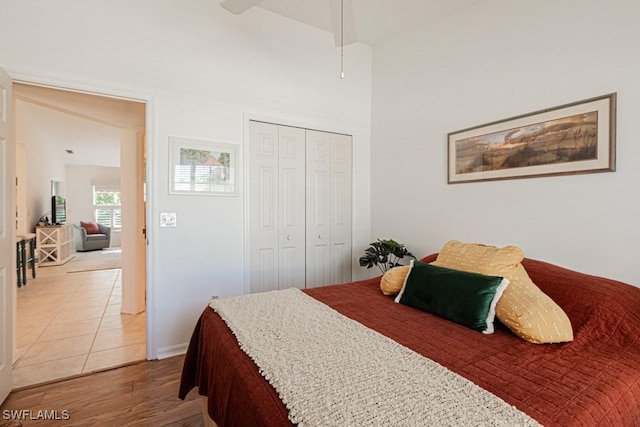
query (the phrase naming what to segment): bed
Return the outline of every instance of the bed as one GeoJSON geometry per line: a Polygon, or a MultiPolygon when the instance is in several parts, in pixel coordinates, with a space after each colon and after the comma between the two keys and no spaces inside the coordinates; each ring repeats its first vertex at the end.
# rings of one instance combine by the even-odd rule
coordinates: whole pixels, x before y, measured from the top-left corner
{"type": "MultiPolygon", "coordinates": [[[[485,335],[437,316],[398,304],[380,292],[380,278],[305,290],[306,294],[347,316],[446,367],[514,406],[545,426],[640,426],[640,289],[620,282],[579,273],[547,263],[525,258],[522,263],[532,280],[566,312],[573,327],[574,341],[562,344],[533,344],[522,340],[497,321],[495,334],[485,335]]],[[[182,399],[196,386],[199,394],[207,398],[207,414],[220,426],[291,426],[287,410],[274,389],[261,375],[256,365],[240,348],[235,337],[217,313],[207,306],[194,330],[185,359],[179,393],[182,399]]],[[[437,259],[435,254],[421,260],[428,263],[437,259]]]]}

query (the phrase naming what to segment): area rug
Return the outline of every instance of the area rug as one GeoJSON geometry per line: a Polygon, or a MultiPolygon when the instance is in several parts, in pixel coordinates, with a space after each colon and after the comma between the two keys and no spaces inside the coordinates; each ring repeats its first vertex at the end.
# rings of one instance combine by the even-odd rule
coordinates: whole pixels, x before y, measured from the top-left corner
{"type": "Polygon", "coordinates": [[[92,271],[112,269],[116,269],[121,268],[121,248],[109,248],[104,250],[85,252],[76,252],[75,257],[66,264],[67,273],[71,273],[92,271]]]}

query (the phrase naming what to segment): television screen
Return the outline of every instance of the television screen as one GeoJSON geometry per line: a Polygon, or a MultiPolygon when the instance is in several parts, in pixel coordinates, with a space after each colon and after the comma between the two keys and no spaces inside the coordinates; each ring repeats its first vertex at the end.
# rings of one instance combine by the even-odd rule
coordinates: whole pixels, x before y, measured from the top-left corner
{"type": "Polygon", "coordinates": [[[52,196],[52,201],[51,216],[52,214],[51,223],[54,224],[64,224],[66,221],[66,201],[63,197],[59,196],[52,196]]]}

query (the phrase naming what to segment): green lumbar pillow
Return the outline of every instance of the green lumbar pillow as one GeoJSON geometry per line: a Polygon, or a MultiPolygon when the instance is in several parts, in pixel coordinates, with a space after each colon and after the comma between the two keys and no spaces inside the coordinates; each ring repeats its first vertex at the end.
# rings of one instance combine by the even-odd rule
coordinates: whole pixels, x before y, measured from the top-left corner
{"type": "Polygon", "coordinates": [[[416,261],[411,261],[410,269],[402,289],[394,301],[409,306],[441,316],[486,334],[494,333],[495,306],[509,283],[508,279],[497,276],[490,276],[450,269],[416,261]]]}

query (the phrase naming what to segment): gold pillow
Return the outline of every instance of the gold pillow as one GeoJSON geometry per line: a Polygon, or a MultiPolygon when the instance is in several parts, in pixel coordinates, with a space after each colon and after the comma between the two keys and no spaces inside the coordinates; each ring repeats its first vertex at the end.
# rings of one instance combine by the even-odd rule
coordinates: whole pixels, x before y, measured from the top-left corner
{"type": "Polygon", "coordinates": [[[380,285],[381,290],[384,295],[397,295],[403,287],[407,275],[409,271],[410,266],[398,266],[390,269],[384,274],[381,280],[380,285]]]}
{"type": "Polygon", "coordinates": [[[496,305],[496,317],[517,335],[527,341],[534,343],[555,343],[573,341],[572,327],[569,319],[562,309],[549,297],[538,288],[529,277],[521,262],[524,257],[522,250],[514,246],[508,246],[500,248],[478,244],[467,244],[456,241],[449,241],[442,249],[433,264],[439,266],[488,275],[495,275],[507,278],[511,282],[496,305]]]}

